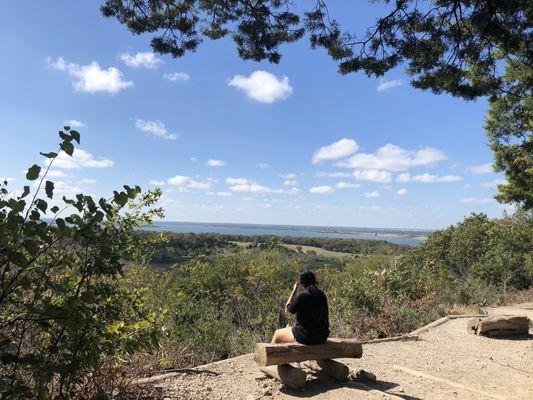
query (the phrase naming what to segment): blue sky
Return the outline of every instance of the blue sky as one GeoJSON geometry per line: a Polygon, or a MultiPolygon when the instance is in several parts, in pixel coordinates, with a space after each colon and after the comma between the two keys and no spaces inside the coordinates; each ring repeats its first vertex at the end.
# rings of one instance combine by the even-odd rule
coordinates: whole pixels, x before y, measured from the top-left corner
{"type": "MultiPolygon", "coordinates": [[[[502,214],[503,207],[493,200],[495,184],[503,178],[488,167],[492,157],[482,128],[487,101],[465,102],[447,95],[435,95],[413,89],[401,69],[388,73],[383,79],[367,78],[363,73],[341,76],[324,51],[311,51],[306,40],[281,48],[284,55],[279,65],[242,61],[229,40],[203,43],[197,52],[178,59],[152,54],[148,36],[133,36],[119,23],[101,16],[97,2],[56,1],[52,2],[9,2],[0,17],[0,51],[4,56],[0,62],[0,105],[2,157],[0,175],[10,178],[10,189],[23,185],[25,168],[41,159],[37,152],[54,150],[57,145],[57,131],[65,121],[71,121],[82,134],[82,144],[73,159],[60,159],[53,168],[58,192],[69,195],[80,191],[104,197],[123,184],[137,184],[146,189],[160,185],[164,193],[161,203],[169,220],[192,221],[384,227],[439,228],[456,222],[469,213],[483,211],[494,217],[502,214]]],[[[346,24],[363,29],[380,11],[375,5],[362,5],[358,13],[344,1],[330,11],[346,24]]]]}

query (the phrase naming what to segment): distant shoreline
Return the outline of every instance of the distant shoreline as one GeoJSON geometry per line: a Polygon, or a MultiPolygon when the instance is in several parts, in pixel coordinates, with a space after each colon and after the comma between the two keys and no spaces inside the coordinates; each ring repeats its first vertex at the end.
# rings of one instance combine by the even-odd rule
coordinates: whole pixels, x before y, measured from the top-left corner
{"type": "Polygon", "coordinates": [[[420,229],[377,228],[355,227],[315,226],[289,225],[261,224],[217,223],[185,222],[177,221],[155,221],[152,226],[147,226],[142,229],[153,231],[168,231],[185,233],[189,232],[194,233],[216,233],[227,234],[260,235],[288,236],[345,238],[373,240],[383,240],[399,244],[407,244],[413,246],[420,244],[433,231],[420,229]]]}

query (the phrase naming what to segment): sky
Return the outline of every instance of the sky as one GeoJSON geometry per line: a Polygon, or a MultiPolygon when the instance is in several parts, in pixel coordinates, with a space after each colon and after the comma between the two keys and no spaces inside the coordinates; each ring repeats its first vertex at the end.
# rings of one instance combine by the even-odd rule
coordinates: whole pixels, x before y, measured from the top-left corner
{"type": "MultiPolygon", "coordinates": [[[[336,65],[323,50],[310,50],[307,40],[283,46],[281,63],[241,61],[231,40],[205,41],[196,52],[177,59],[152,53],[149,35],[133,36],[123,25],[100,14],[98,1],[78,2],[64,0],[51,2],[7,2],[0,17],[0,101],[0,149],[0,177],[8,178],[11,191],[23,187],[25,170],[34,163],[44,163],[39,153],[56,150],[59,142],[57,132],[65,123],[81,132],[81,143],[72,157],[60,156],[51,172],[58,194],[70,196],[79,192],[106,197],[124,184],[163,188],[161,204],[169,221],[183,221],[438,229],[454,223],[473,212],[484,212],[495,218],[507,209],[492,199],[503,176],[491,171],[492,156],[483,129],[487,100],[468,102],[446,95],[437,95],[412,88],[401,67],[380,78],[368,77],[362,73],[339,76],[336,65]]],[[[364,3],[339,2],[331,5],[330,13],[359,33],[384,10],[364,3]]],[[[298,3],[302,12],[306,1],[298,3]]]]}

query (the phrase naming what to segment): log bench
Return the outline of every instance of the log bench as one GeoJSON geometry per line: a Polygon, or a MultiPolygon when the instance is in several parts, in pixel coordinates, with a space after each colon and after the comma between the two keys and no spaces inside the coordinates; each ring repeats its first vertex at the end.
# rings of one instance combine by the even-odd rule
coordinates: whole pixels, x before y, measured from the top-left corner
{"type": "Polygon", "coordinates": [[[314,369],[319,369],[325,374],[337,380],[344,380],[348,378],[349,374],[349,369],[346,365],[334,360],[336,358],[358,358],[362,357],[362,348],[361,343],[353,339],[348,339],[330,338],[325,344],[313,345],[305,345],[297,343],[285,343],[281,344],[259,343],[255,345],[254,360],[260,366],[263,373],[271,377],[280,381],[287,386],[293,388],[301,388],[305,386],[306,378],[306,373],[302,370],[291,365],[288,363],[307,361],[316,361],[316,365],[314,369]]]}
{"type": "Polygon", "coordinates": [[[481,318],[474,318],[468,321],[467,325],[467,329],[469,333],[491,337],[501,336],[522,335],[528,335],[530,321],[527,316],[499,315],[481,318]]]}

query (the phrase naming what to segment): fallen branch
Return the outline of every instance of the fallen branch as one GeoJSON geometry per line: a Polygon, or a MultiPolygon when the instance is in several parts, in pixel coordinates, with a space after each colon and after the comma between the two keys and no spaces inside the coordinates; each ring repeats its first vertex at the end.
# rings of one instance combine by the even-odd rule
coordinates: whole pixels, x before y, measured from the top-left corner
{"type": "Polygon", "coordinates": [[[220,375],[220,373],[214,371],[208,370],[201,370],[189,368],[178,369],[166,370],[166,373],[149,377],[137,379],[132,382],[134,384],[138,384],[153,383],[157,382],[177,376],[184,373],[201,374],[203,373],[216,376],[220,375]]]}
{"type": "Polygon", "coordinates": [[[358,382],[353,382],[352,380],[352,385],[361,389],[378,395],[384,399],[401,400],[405,400],[404,397],[401,397],[387,392],[372,388],[362,383],[358,382]]]}
{"type": "Polygon", "coordinates": [[[387,342],[396,341],[414,341],[421,340],[418,335],[417,335],[408,334],[404,335],[392,337],[377,339],[362,341],[361,344],[374,344],[387,342]]]}
{"type": "Polygon", "coordinates": [[[417,335],[421,333],[423,333],[433,328],[443,324],[449,321],[451,319],[447,316],[445,316],[429,324],[414,331],[409,334],[412,335],[417,335]]]}
{"type": "Polygon", "coordinates": [[[414,370],[409,368],[393,365],[393,370],[406,373],[413,376],[421,378],[429,379],[434,381],[446,384],[453,387],[467,391],[490,398],[498,400],[505,400],[506,398],[496,395],[484,392],[484,391],[452,381],[435,376],[419,371],[414,370]]]}

